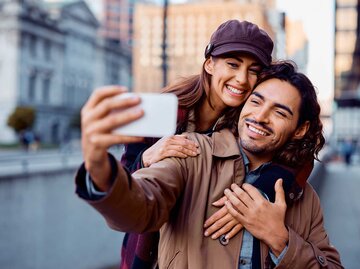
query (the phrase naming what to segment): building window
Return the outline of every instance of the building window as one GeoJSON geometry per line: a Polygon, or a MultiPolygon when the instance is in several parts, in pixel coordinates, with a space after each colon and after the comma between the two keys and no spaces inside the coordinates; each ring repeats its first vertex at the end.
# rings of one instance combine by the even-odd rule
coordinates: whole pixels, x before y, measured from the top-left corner
{"type": "Polygon", "coordinates": [[[28,98],[30,101],[34,101],[35,100],[36,86],[36,81],[37,77],[36,73],[32,74],[31,74],[29,78],[28,93],[28,98]]]}
{"type": "Polygon", "coordinates": [[[49,102],[50,98],[50,91],[51,81],[50,77],[48,77],[43,80],[43,87],[42,98],[44,102],[49,102]]]}
{"type": "Polygon", "coordinates": [[[43,42],[44,48],[44,58],[49,61],[50,59],[51,61],[51,42],[48,40],[44,40],[44,44],[43,42]]]}
{"type": "Polygon", "coordinates": [[[36,57],[37,51],[37,47],[36,49],[37,43],[37,41],[36,36],[32,35],[30,37],[30,42],[29,47],[31,56],[36,57]]]}
{"type": "Polygon", "coordinates": [[[111,84],[118,84],[119,82],[119,65],[116,63],[112,63],[111,66],[111,84]]]}

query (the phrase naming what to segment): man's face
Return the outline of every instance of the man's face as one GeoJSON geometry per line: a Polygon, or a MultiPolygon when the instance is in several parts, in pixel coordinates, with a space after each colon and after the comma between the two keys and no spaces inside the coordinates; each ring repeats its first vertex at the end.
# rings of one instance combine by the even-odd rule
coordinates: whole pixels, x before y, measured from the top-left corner
{"type": "Polygon", "coordinates": [[[301,101],[300,95],[297,89],[288,82],[277,79],[270,79],[257,86],[246,102],[241,112],[238,125],[241,144],[242,148],[247,152],[254,155],[261,155],[262,158],[272,158],[276,151],[288,141],[297,135],[296,133],[301,101]]]}

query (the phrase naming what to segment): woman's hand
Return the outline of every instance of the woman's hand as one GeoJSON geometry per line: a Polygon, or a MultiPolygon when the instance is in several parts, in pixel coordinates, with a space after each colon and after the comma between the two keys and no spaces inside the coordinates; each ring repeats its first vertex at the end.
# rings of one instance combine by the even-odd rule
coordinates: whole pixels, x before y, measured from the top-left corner
{"type": "Polygon", "coordinates": [[[226,239],[230,239],[236,235],[243,227],[228,211],[227,207],[225,205],[225,201],[227,200],[226,195],[217,201],[213,203],[213,205],[221,208],[206,220],[204,224],[204,228],[206,229],[204,233],[205,236],[211,236],[212,239],[216,239],[224,234],[226,239]]]}
{"type": "Polygon", "coordinates": [[[117,135],[112,133],[113,129],[133,121],[143,116],[143,111],[139,108],[132,108],[141,102],[140,97],[134,96],[123,98],[113,98],[128,91],[126,88],[118,86],[107,86],[95,90],[81,110],[81,122],[82,138],[81,136],[82,150],[86,169],[90,174],[95,184],[100,190],[105,191],[109,189],[111,170],[107,154],[107,149],[114,144],[121,144],[128,143],[139,142],[144,138],[117,135]],[[113,110],[122,110],[115,112],[113,110]]]}
{"type": "Polygon", "coordinates": [[[198,144],[191,140],[184,134],[180,135],[175,135],[162,138],[144,152],[142,156],[142,160],[145,167],[147,167],[154,163],[155,163],[165,158],[170,157],[177,157],[181,158],[192,157],[197,156],[200,152],[198,144]]]}

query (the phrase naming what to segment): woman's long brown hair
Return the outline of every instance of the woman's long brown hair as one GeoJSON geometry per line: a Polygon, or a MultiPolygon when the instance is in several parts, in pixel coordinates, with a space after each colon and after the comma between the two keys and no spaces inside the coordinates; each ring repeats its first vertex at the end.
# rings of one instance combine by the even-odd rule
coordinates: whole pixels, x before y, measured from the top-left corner
{"type": "MultiPolygon", "coordinates": [[[[164,93],[171,93],[175,94],[178,98],[179,108],[187,110],[195,110],[202,105],[202,102],[209,102],[210,106],[212,107],[208,94],[211,90],[211,76],[206,72],[204,67],[206,60],[205,61],[200,74],[181,79],[181,80],[164,88],[162,91],[164,93]]],[[[236,136],[238,133],[237,128],[238,120],[241,109],[240,107],[233,108],[229,107],[224,111],[222,120],[215,125],[215,130],[219,130],[225,128],[229,128],[236,136]]],[[[182,122],[178,122],[177,129],[180,130],[185,131],[188,123],[188,119],[184,119],[182,122]]],[[[197,122],[200,119],[195,119],[195,127],[197,122]]]]}

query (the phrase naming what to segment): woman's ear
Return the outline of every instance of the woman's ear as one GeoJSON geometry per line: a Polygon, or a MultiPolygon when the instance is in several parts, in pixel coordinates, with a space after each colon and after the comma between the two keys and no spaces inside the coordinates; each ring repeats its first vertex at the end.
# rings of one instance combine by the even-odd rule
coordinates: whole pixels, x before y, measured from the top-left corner
{"type": "Polygon", "coordinates": [[[310,123],[311,122],[307,121],[305,122],[300,126],[299,126],[295,132],[294,137],[292,138],[297,139],[302,139],[309,129],[310,125],[310,123]]]}
{"type": "Polygon", "coordinates": [[[204,67],[205,71],[210,75],[214,74],[213,73],[214,67],[214,61],[212,57],[209,57],[205,62],[204,67]]]}

